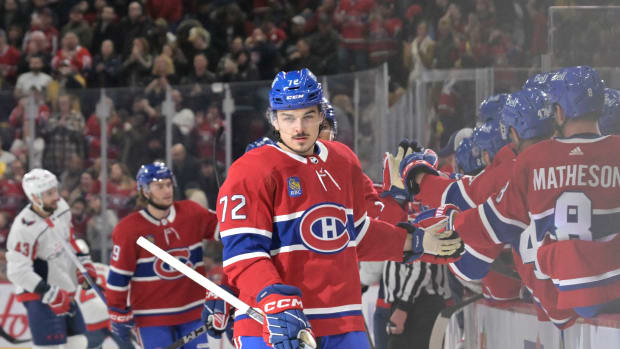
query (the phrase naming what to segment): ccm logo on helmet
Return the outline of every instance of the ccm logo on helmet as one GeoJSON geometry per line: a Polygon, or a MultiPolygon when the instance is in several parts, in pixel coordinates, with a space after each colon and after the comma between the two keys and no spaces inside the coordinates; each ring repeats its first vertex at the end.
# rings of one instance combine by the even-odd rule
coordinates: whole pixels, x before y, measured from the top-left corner
{"type": "Polygon", "coordinates": [[[299,99],[304,97],[304,94],[297,94],[299,95],[294,95],[286,96],[287,101],[288,100],[292,100],[299,99]]]}
{"type": "MultiPolygon", "coordinates": [[[[160,259],[156,259],[153,265],[154,272],[162,279],[168,280],[172,280],[180,278],[185,276],[160,259]]],[[[195,267],[190,259],[191,253],[188,248],[178,248],[167,251],[170,255],[175,257],[188,266],[193,269],[195,267]]]]}
{"type": "Polygon", "coordinates": [[[326,254],[339,252],[347,246],[350,240],[349,227],[349,220],[345,208],[341,205],[333,203],[323,203],[314,206],[307,210],[302,216],[299,225],[299,231],[303,244],[311,250],[320,253],[326,254]]]}
{"type": "Polygon", "coordinates": [[[303,308],[302,301],[298,298],[286,298],[282,299],[278,299],[277,301],[273,301],[269,302],[264,305],[263,310],[268,313],[281,309],[284,310],[291,308],[303,308]]]}

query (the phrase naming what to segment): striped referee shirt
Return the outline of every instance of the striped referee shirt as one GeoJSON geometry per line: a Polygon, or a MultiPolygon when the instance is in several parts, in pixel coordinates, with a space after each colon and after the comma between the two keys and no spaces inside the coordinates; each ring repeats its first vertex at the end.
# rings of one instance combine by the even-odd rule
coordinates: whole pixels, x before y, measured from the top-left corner
{"type": "Polygon", "coordinates": [[[446,265],[440,265],[421,262],[416,262],[409,264],[389,261],[384,264],[382,279],[383,285],[385,292],[385,301],[390,303],[397,302],[401,302],[413,304],[415,300],[420,294],[422,290],[431,295],[438,295],[448,299],[451,295],[448,280],[448,275],[449,271],[446,265]]]}

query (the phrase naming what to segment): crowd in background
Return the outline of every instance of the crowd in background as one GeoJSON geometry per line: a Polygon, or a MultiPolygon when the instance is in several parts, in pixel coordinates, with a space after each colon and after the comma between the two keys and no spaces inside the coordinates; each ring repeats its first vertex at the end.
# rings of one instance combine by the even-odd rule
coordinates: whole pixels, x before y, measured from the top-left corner
{"type": "MultiPolygon", "coordinates": [[[[277,71],[308,68],[317,75],[336,74],[362,70],[388,62],[391,92],[406,88],[425,70],[484,67],[532,67],[546,48],[547,6],[567,1],[537,0],[502,1],[498,0],[264,0],[242,1],[212,0],[2,0],[0,4],[0,219],[0,252],[3,248],[13,217],[27,202],[21,187],[21,178],[29,167],[41,166],[56,174],[61,182],[61,193],[71,207],[76,232],[92,242],[103,232],[109,232],[116,222],[134,209],[136,194],[134,177],[139,165],[165,156],[165,124],[162,107],[164,100],[171,97],[175,114],[173,132],[172,165],[178,184],[177,197],[182,199],[191,197],[214,209],[217,193],[216,172],[220,170],[224,155],[213,142],[224,123],[222,109],[209,85],[216,82],[248,82],[272,79],[277,71]],[[99,95],[85,92],[96,88],[123,89],[110,99],[108,167],[101,169],[101,127],[94,108],[99,95]],[[29,130],[26,113],[30,103],[35,105],[36,140],[27,142],[29,130]],[[102,212],[100,189],[105,184],[108,192],[108,211],[102,212]],[[107,183],[100,183],[101,171],[107,171],[107,183]]],[[[439,114],[459,116],[458,86],[446,85],[434,102],[439,114]]],[[[251,137],[257,138],[264,133],[264,125],[244,125],[251,137]]],[[[345,111],[351,109],[350,102],[334,103],[345,111]]]]}

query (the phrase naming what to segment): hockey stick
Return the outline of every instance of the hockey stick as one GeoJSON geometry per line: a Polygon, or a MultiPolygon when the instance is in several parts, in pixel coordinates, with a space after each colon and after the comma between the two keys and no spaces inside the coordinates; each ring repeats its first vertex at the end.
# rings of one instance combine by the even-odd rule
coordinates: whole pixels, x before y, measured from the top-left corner
{"type": "Polygon", "coordinates": [[[107,302],[101,290],[92,278],[91,278],[86,269],[79,260],[74,251],[72,247],[68,244],[66,240],[62,238],[54,231],[53,227],[48,227],[56,239],[56,240],[60,242],[62,246],[69,258],[77,268],[84,277],[90,287],[94,289],[96,293],[104,303],[107,307],[107,302]]]}
{"type": "Polygon", "coordinates": [[[478,294],[459,303],[441,310],[436,319],[433,326],[429,343],[429,349],[443,349],[443,341],[446,329],[450,319],[452,315],[466,306],[484,297],[482,294],[478,294]]]}
{"type": "Polygon", "coordinates": [[[0,337],[4,338],[7,341],[12,344],[20,344],[24,343],[29,342],[32,340],[30,339],[17,339],[6,333],[2,327],[0,327],[0,337]]]}
{"type": "MultiPolygon", "coordinates": [[[[210,280],[163,250],[145,238],[140,236],[137,241],[137,244],[149,252],[206,289],[213,293],[238,310],[244,313],[254,320],[263,325],[264,319],[264,315],[257,309],[251,307],[210,280]]],[[[308,331],[303,330],[298,333],[298,338],[302,344],[301,349],[317,349],[316,341],[308,331]]]]}

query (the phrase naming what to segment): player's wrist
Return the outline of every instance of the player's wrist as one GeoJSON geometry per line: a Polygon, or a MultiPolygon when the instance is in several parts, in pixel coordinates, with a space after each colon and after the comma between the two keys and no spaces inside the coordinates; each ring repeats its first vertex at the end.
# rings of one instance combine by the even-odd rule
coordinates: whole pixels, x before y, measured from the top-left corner
{"type": "Polygon", "coordinates": [[[298,287],[282,284],[275,284],[264,287],[258,294],[257,299],[258,307],[266,314],[273,314],[283,312],[287,310],[303,310],[303,306],[301,298],[301,292],[298,287]]]}
{"type": "Polygon", "coordinates": [[[111,321],[121,323],[127,323],[132,321],[133,319],[133,313],[130,308],[124,308],[124,309],[113,307],[109,307],[108,309],[108,313],[111,321]]]}

